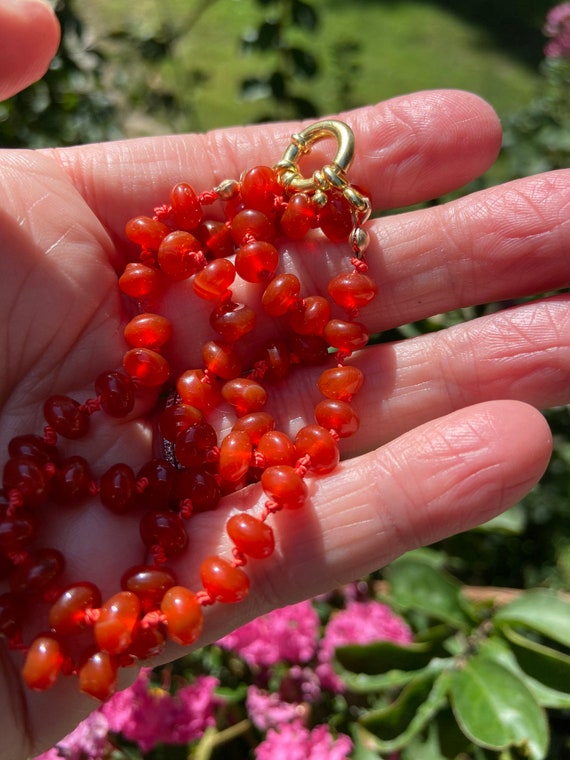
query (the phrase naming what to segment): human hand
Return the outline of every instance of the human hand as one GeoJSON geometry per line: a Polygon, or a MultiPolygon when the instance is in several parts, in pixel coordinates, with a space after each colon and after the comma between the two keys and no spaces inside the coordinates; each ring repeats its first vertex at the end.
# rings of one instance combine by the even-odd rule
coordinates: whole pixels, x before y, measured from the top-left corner
{"type": "MultiPolygon", "coordinates": [[[[367,378],[355,402],[362,419],[359,432],[342,443],[343,462],[333,474],[309,480],[311,497],[302,511],[277,514],[272,522],[279,542],[271,559],[247,564],[253,590],[242,604],[209,608],[201,644],[212,641],[261,613],[331,589],[386,564],[403,552],[477,525],[517,502],[538,480],[547,464],[551,443],[548,428],[536,409],[569,402],[570,364],[568,296],[562,295],[529,303],[433,334],[393,344],[370,346],[355,359],[367,378]]],[[[43,430],[42,404],[51,393],[65,393],[82,400],[93,395],[93,380],[102,370],[119,366],[125,349],[121,330],[128,318],[115,282],[129,252],[124,235],[124,222],[164,201],[175,181],[188,181],[200,192],[257,164],[276,162],[298,125],[282,124],[218,131],[207,135],[152,138],[59,150],[1,152],[0,222],[1,396],[0,439],[3,450],[15,434],[43,430]]],[[[374,332],[449,310],[556,290],[568,285],[569,269],[564,258],[569,236],[570,172],[560,171],[511,183],[442,206],[372,221],[367,261],[381,293],[361,317],[374,332]]],[[[342,116],[356,133],[357,154],[350,179],[370,191],[374,209],[399,208],[447,193],[477,176],[493,162],[500,144],[500,126],[489,105],[467,93],[440,91],[410,95],[342,116]]],[[[142,561],[136,516],[113,516],[93,498],[72,509],[51,507],[37,542],[59,548],[66,557],[68,580],[90,579],[108,596],[115,592],[124,569],[142,561]]],[[[4,708],[0,719],[1,757],[21,758],[52,745],[94,707],[92,700],[78,694],[75,680],[62,678],[47,695],[21,689],[19,674],[21,654],[2,651],[4,708]]],[[[137,415],[120,422],[98,415],[92,434],[71,448],[87,458],[96,474],[120,460],[136,468],[150,457],[154,398],[140,399],[137,415]]],[[[255,507],[263,497],[255,485],[224,499],[216,511],[195,515],[190,522],[190,551],[174,565],[180,584],[197,589],[199,562],[209,553],[230,553],[224,527],[229,513],[255,507]]],[[[193,296],[188,282],[176,284],[164,298],[163,311],[171,317],[176,332],[170,356],[177,372],[200,363],[200,346],[212,335],[206,318],[210,307],[193,296]]],[[[272,396],[272,409],[282,430],[311,420],[318,369],[304,368],[272,396]]],[[[284,266],[321,293],[343,257],[331,243],[317,256],[284,256],[284,266]]],[[[259,324],[247,347],[253,354],[279,327],[269,319],[259,324]]],[[[255,286],[244,286],[239,298],[255,301],[255,286]]],[[[163,659],[176,657],[181,650],[169,649],[163,659]]]]}

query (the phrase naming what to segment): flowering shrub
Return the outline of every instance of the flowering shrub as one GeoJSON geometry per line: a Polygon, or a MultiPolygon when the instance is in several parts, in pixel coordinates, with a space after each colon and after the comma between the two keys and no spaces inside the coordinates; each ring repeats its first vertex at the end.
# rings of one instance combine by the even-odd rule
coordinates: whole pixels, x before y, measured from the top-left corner
{"type": "Polygon", "coordinates": [[[549,58],[570,57],[570,2],[565,2],[551,9],[547,16],[544,31],[549,40],[545,48],[545,56],[549,58]]]}

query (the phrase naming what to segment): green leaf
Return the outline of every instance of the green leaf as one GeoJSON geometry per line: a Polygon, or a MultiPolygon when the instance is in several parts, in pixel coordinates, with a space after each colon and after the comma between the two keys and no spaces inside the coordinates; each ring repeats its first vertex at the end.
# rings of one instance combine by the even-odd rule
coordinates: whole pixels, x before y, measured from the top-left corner
{"type": "Polygon", "coordinates": [[[432,563],[408,555],[404,556],[390,565],[386,572],[390,588],[391,596],[399,607],[406,610],[413,609],[420,611],[432,618],[465,630],[471,626],[471,617],[466,613],[471,610],[466,600],[461,596],[461,583],[441,569],[434,567],[432,563]]]}
{"type": "Polygon", "coordinates": [[[379,641],[368,644],[356,644],[343,646],[336,649],[336,659],[344,668],[353,672],[375,675],[382,674],[395,669],[404,670],[416,670],[428,664],[432,657],[432,647],[430,643],[399,645],[391,641],[379,641]]]}
{"type": "Polygon", "coordinates": [[[316,30],[319,22],[319,18],[314,8],[306,2],[302,0],[294,0],[292,4],[292,19],[293,23],[306,31],[312,32],[316,30]]]}
{"type": "Polygon", "coordinates": [[[570,604],[551,591],[540,589],[526,591],[512,602],[499,609],[493,618],[495,623],[498,627],[509,626],[521,626],[541,634],[565,646],[570,647],[570,604]]]}
{"type": "Polygon", "coordinates": [[[526,513],[521,504],[518,504],[513,507],[474,529],[476,531],[482,532],[501,533],[507,535],[520,535],[524,530],[527,524],[526,513]]]}
{"type": "Polygon", "coordinates": [[[531,640],[515,631],[508,626],[503,626],[502,633],[509,642],[512,650],[522,670],[529,675],[552,689],[570,694],[570,656],[531,640]]]}
{"type": "Polygon", "coordinates": [[[497,662],[482,655],[476,655],[452,673],[450,695],[453,712],[460,728],[469,739],[481,747],[499,751],[514,747],[518,748],[531,760],[545,760],[549,740],[546,716],[522,680],[497,662]]]}
{"type": "Polygon", "coordinates": [[[401,756],[401,760],[447,760],[447,757],[443,755],[440,749],[437,726],[434,722],[428,728],[426,736],[414,736],[409,743],[402,751],[401,756]]]}
{"type": "Polygon", "coordinates": [[[365,673],[355,673],[337,666],[336,671],[345,684],[348,690],[354,693],[379,693],[383,691],[401,688],[422,674],[431,673],[433,677],[449,666],[451,659],[434,658],[425,668],[409,671],[394,669],[382,674],[374,675],[369,675],[365,673]]]}

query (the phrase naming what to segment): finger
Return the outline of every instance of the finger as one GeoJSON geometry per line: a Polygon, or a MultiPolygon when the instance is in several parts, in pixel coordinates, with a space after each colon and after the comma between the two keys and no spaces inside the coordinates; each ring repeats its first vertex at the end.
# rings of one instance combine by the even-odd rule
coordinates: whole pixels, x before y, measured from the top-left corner
{"type": "MultiPolygon", "coordinates": [[[[494,161],[500,147],[501,133],[498,118],[489,105],[476,96],[465,92],[444,90],[412,94],[342,115],[354,129],[356,138],[356,157],[350,173],[351,181],[362,185],[371,193],[373,205],[379,208],[398,207],[437,197],[466,183],[486,170],[494,161]]],[[[213,131],[205,135],[188,135],[138,139],[104,145],[50,151],[50,155],[62,163],[95,212],[115,235],[122,239],[125,220],[139,213],[149,213],[155,206],[167,201],[171,187],[178,181],[188,181],[199,191],[209,189],[227,178],[238,178],[243,171],[258,163],[273,165],[281,158],[299,124],[284,123],[213,131]]],[[[329,163],[336,147],[328,142],[315,147],[315,163],[329,163]]]]}
{"type": "Polygon", "coordinates": [[[44,75],[58,47],[60,36],[59,24],[50,6],[42,0],[4,0],[0,5],[0,100],[7,98],[24,89],[44,75]]]}

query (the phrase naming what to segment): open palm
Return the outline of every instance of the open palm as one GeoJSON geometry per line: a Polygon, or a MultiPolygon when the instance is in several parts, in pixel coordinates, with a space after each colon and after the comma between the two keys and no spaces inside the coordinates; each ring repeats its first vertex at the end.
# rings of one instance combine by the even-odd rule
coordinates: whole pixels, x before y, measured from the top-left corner
{"type": "MultiPolygon", "coordinates": [[[[561,295],[512,308],[440,332],[401,342],[368,347],[356,360],[367,378],[357,402],[362,421],[359,433],[343,443],[341,467],[327,478],[310,478],[310,501],[300,513],[275,515],[278,548],[271,559],[248,564],[253,590],[244,604],[209,608],[202,643],[213,640],[261,613],[332,588],[378,568],[405,551],[478,524],[514,503],[539,480],[550,454],[550,432],[536,409],[570,401],[569,297],[561,295]]],[[[66,393],[81,401],[93,396],[93,380],[103,370],[119,367],[124,349],[122,329],[129,316],[117,287],[117,276],[132,253],[124,237],[125,221],[165,201],[174,182],[187,180],[200,192],[258,163],[275,164],[298,124],[231,129],[202,136],[165,137],[41,152],[0,152],[0,392],[1,396],[0,439],[3,452],[13,435],[43,430],[42,402],[52,393],[66,393]]],[[[568,284],[570,172],[558,172],[522,180],[430,209],[391,216],[371,222],[367,260],[381,293],[361,315],[371,331],[380,331],[452,309],[560,289],[568,284]]],[[[350,178],[370,191],[374,209],[398,208],[436,197],[468,182],[492,164],[500,143],[499,123],[488,105],[466,93],[439,91],[413,95],[344,115],[357,137],[357,157],[350,178]]],[[[92,580],[108,595],[115,592],[124,569],[145,559],[136,517],[111,515],[95,498],[70,509],[48,505],[37,543],[59,548],[66,557],[68,581],[92,580]]],[[[0,715],[0,757],[18,758],[52,745],[96,705],[78,694],[74,679],[62,679],[49,694],[24,691],[20,685],[21,654],[4,650],[1,657],[4,707],[0,715]]],[[[151,457],[154,397],[148,393],[126,421],[96,415],[91,434],[68,450],[85,456],[97,475],[119,460],[136,468],[151,457]]],[[[175,327],[170,357],[176,372],[199,365],[201,343],[211,337],[207,304],[194,297],[188,281],[171,287],[160,307],[175,327]]],[[[229,512],[255,506],[263,495],[253,486],[223,499],[218,510],[191,518],[189,551],[175,564],[180,583],[197,589],[198,565],[206,554],[230,551],[223,529],[229,512]]],[[[269,403],[281,430],[312,420],[317,369],[298,369],[284,388],[277,385],[269,403]]],[[[315,253],[286,248],[281,266],[296,273],[309,292],[324,293],[331,275],[345,268],[343,251],[329,243],[315,253]]],[[[246,346],[251,357],[280,327],[269,319],[259,323],[246,346]]],[[[259,296],[256,286],[243,285],[238,298],[255,303],[259,296]]]]}

